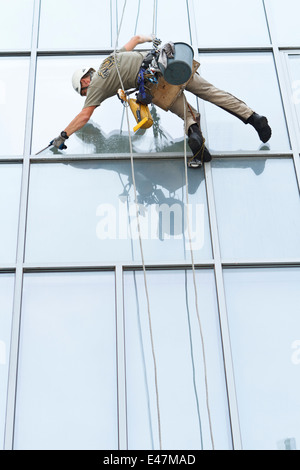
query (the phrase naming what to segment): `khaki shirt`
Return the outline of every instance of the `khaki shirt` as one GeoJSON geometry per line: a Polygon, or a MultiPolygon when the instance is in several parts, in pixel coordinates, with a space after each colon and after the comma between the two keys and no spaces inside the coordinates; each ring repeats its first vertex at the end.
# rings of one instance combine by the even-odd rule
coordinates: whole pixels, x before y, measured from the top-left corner
{"type": "MultiPolygon", "coordinates": [[[[115,64],[115,55],[113,53],[102,62],[98,71],[94,75],[88,88],[85,102],[83,108],[94,106],[98,107],[104,100],[116,94],[118,89],[122,88],[117,70],[115,64]]],[[[121,75],[125,90],[136,87],[136,80],[143,60],[147,52],[127,51],[122,47],[116,54],[116,58],[120,74],[121,75]]]]}

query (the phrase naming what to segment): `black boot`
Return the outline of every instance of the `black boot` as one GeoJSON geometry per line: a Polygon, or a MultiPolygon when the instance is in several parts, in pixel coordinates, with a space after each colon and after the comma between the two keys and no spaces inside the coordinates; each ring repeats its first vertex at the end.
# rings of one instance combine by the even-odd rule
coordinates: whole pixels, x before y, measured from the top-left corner
{"type": "Polygon", "coordinates": [[[192,168],[197,168],[201,166],[203,162],[209,162],[212,158],[208,150],[205,146],[205,140],[197,124],[194,124],[189,127],[188,132],[189,139],[188,140],[189,147],[191,148],[194,157],[188,162],[188,166],[192,168]]]}
{"type": "Polygon", "coordinates": [[[272,134],[272,131],[265,116],[261,116],[254,112],[249,118],[248,117],[247,123],[251,124],[255,129],[257,131],[261,141],[265,143],[269,140],[272,134]]]}

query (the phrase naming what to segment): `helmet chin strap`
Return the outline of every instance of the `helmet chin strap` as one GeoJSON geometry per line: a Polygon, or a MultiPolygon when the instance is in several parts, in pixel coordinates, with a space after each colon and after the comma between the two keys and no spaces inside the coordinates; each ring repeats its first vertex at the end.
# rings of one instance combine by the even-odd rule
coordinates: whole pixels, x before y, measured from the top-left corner
{"type": "Polygon", "coordinates": [[[84,87],[82,87],[80,93],[82,97],[82,92],[88,89],[88,86],[84,87]]]}

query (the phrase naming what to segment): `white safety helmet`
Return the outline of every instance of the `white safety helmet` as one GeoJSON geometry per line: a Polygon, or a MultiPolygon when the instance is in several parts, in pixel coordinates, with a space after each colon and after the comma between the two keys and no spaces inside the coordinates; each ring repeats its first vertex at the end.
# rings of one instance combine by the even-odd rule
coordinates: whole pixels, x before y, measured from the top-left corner
{"type": "Polygon", "coordinates": [[[81,94],[81,80],[83,77],[85,75],[90,72],[95,72],[95,70],[94,68],[84,67],[75,71],[72,77],[72,83],[73,87],[77,93],[81,94]]]}

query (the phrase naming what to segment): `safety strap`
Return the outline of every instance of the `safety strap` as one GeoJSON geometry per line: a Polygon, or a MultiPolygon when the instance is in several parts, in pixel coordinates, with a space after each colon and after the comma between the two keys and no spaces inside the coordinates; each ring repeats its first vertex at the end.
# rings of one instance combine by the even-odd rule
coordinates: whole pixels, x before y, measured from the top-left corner
{"type": "Polygon", "coordinates": [[[140,72],[139,70],[138,78],[137,82],[140,95],[140,99],[141,97],[143,101],[146,101],[147,97],[147,95],[145,91],[145,81],[144,79],[145,69],[141,67],[140,72]]]}
{"type": "Polygon", "coordinates": [[[153,98],[151,93],[145,89],[145,82],[147,81],[151,83],[158,83],[158,79],[156,77],[156,73],[152,72],[150,69],[146,69],[143,64],[142,65],[138,74],[137,83],[137,100],[141,103],[147,105],[151,103],[153,98]]]}

